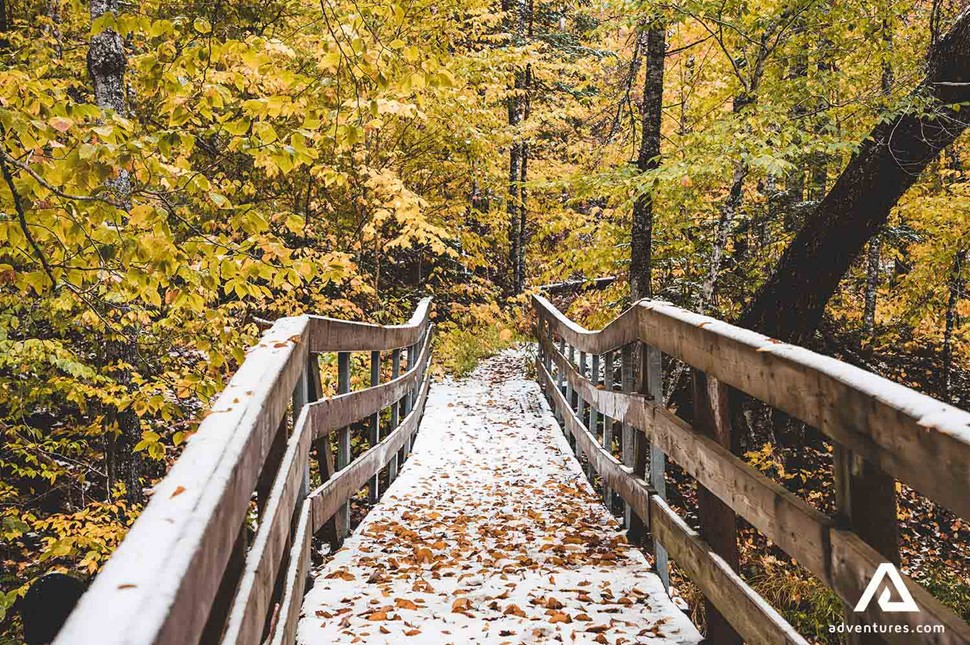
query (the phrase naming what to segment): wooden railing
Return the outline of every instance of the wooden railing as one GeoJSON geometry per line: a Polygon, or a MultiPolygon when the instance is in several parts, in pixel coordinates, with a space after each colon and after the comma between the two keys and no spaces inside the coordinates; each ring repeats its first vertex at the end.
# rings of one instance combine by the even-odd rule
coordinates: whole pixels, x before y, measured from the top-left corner
{"type": "Polygon", "coordinates": [[[903,577],[920,611],[884,613],[876,599],[859,615],[852,611],[881,562],[898,563],[895,480],[903,482],[962,517],[970,519],[970,414],[841,362],[662,302],[640,301],[600,331],[588,331],[569,320],[543,297],[534,298],[539,344],[538,379],[572,442],[599,476],[608,502],[613,490],[627,504],[631,538],[642,539],[648,534],[656,542],[657,570],[667,584],[667,554],[690,577],[707,599],[709,637],[713,643],[802,643],[807,642],[738,575],[737,515],[742,517],[847,602],[846,620],[899,626],[900,632],[881,636],[888,642],[969,643],[970,626],[913,580],[903,577]],[[834,442],[838,515],[830,518],[734,455],[727,387],[737,389],[822,431],[834,442]],[[664,352],[693,368],[693,427],[661,405],[661,359],[664,352]],[[698,531],[693,530],[665,501],[664,460],[669,457],[698,482],[698,531]],[[621,424],[618,447],[613,436],[616,423],[621,424]]]}
{"type": "Polygon", "coordinates": [[[57,639],[56,644],[246,643],[292,643],[301,607],[313,536],[321,534],[335,544],[349,532],[348,500],[369,481],[370,496],[377,497],[378,474],[386,467],[388,480],[393,480],[408,453],[422,414],[430,380],[428,367],[431,351],[430,299],[425,299],[406,325],[382,326],[310,316],[277,320],[250,352],[136,522],[68,620],[57,639]],[[351,352],[370,352],[370,388],[350,392],[351,352]],[[337,353],[337,396],[323,399],[318,353],[337,353]],[[351,461],[351,424],[368,420],[369,448],[351,461]],[[311,452],[317,461],[321,485],[310,490],[311,452]],[[389,353],[392,379],[380,384],[384,353],[389,353]],[[390,407],[388,432],[382,435],[381,412],[390,407]],[[336,432],[338,447],[335,465],[329,439],[336,432]]]}

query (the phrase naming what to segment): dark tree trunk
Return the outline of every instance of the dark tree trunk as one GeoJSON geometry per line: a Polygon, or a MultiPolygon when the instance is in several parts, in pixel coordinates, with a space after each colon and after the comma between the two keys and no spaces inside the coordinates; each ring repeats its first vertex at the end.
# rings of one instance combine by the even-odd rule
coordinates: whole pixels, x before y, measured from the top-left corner
{"type": "MultiPolygon", "coordinates": [[[[506,209],[509,225],[509,292],[515,295],[517,280],[518,246],[519,234],[518,230],[520,197],[519,190],[521,151],[519,142],[514,138],[509,151],[508,184],[508,192],[506,209]]],[[[508,122],[513,131],[513,137],[516,137],[515,129],[519,122],[519,109],[517,92],[520,88],[520,76],[516,74],[513,88],[513,92],[508,101],[508,122]]]]}
{"type": "Polygon", "coordinates": [[[931,53],[927,76],[914,92],[938,99],[942,104],[932,117],[908,112],[876,126],[851,159],[831,190],[806,219],[806,223],[786,251],[770,279],[765,283],[739,320],[741,325],[790,342],[804,343],[816,329],[825,306],[852,262],[866,244],[882,227],[899,198],[917,179],[923,169],[966,128],[965,114],[943,106],[970,100],[970,10],[965,10],[931,53]]]}
{"type": "Polygon", "coordinates": [[[863,318],[864,340],[871,343],[874,339],[875,333],[875,317],[881,258],[881,239],[879,235],[875,235],[869,242],[867,257],[867,268],[865,290],[865,301],[863,318]]]}
{"type": "Polygon", "coordinates": [[[9,30],[8,15],[6,4],[6,0],[0,0],[0,50],[7,48],[8,44],[6,34],[9,30]]]}
{"type": "Polygon", "coordinates": [[[946,313],[943,347],[943,367],[942,371],[943,389],[948,400],[953,401],[952,390],[952,365],[953,351],[952,346],[953,332],[959,324],[957,306],[962,297],[963,287],[963,267],[966,257],[966,250],[961,249],[955,254],[949,282],[949,294],[946,313]]]}
{"type": "MultiPolygon", "coordinates": [[[[646,27],[645,79],[642,112],[642,136],[636,167],[642,172],[657,168],[660,162],[661,128],[664,71],[666,47],[666,24],[656,19],[646,27]]],[[[630,285],[631,299],[635,301],[652,295],[651,278],[653,215],[652,193],[647,192],[637,198],[633,207],[632,218],[630,264],[630,285]]]]}

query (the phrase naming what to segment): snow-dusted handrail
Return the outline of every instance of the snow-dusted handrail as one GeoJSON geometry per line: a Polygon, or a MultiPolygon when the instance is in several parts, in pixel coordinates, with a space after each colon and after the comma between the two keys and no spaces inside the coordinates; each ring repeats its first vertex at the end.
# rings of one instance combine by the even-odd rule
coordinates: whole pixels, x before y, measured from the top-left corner
{"type": "MultiPolygon", "coordinates": [[[[884,536],[895,536],[894,477],[967,518],[970,511],[970,414],[853,366],[663,302],[640,301],[600,331],[589,331],[572,322],[541,296],[532,300],[538,317],[539,358],[536,371],[566,429],[607,486],[621,497],[681,565],[739,633],[752,642],[784,641],[784,628],[750,602],[751,591],[722,575],[711,575],[724,562],[703,554],[718,553],[729,559],[736,546],[734,512],[742,516],[854,607],[879,564],[894,547],[884,536]],[[731,453],[729,385],[822,430],[835,442],[840,518],[829,518],[731,453]],[[701,525],[720,547],[713,548],[689,534],[646,480],[647,443],[655,464],[669,456],[725,506],[700,508],[701,525]],[[657,403],[662,352],[689,364],[695,373],[693,427],[657,403]],[[623,423],[623,462],[614,458],[604,423],[603,446],[595,433],[600,415],[623,423]],[[616,391],[614,358],[620,355],[622,391],[616,391]],[[576,348],[582,352],[579,365],[574,362],[576,348]],[[643,440],[626,436],[635,429],[643,440]],[[607,379],[597,372],[602,363],[607,379]],[[751,611],[738,611],[747,602],[751,611]]],[[[908,577],[904,580],[921,611],[885,613],[873,602],[864,615],[866,621],[909,626],[944,625],[949,642],[970,642],[970,626],[908,577]]],[[[650,483],[664,481],[651,472],[650,483]]]]}
{"type": "MultiPolygon", "coordinates": [[[[320,397],[319,364],[313,353],[330,352],[340,355],[341,380],[349,390],[349,351],[370,351],[375,387],[337,399],[367,403],[338,415],[340,424],[349,424],[375,415],[375,405],[392,406],[394,424],[400,415],[408,421],[387,437],[406,440],[400,453],[382,452],[378,471],[391,460],[395,474],[399,458],[404,458],[418,424],[430,374],[430,299],[423,299],[406,325],[382,326],[311,316],[278,319],[251,350],[188,444],[118,548],[82,599],[55,640],[56,644],[228,643],[259,643],[265,629],[274,624],[281,599],[274,596],[278,580],[293,567],[307,567],[307,562],[286,563],[285,546],[301,528],[292,522],[295,509],[308,494],[310,450],[317,435],[324,436],[316,445],[321,475],[345,482],[341,489],[347,491],[351,479],[334,472],[326,431],[315,434],[312,421],[333,429],[325,413],[312,415],[305,404],[320,397]],[[392,382],[379,385],[381,351],[391,351],[394,369],[392,382]],[[255,498],[259,514],[255,536],[246,521],[255,498]],[[408,363],[405,374],[398,375],[404,358],[408,363]]],[[[341,467],[349,467],[350,427],[340,428],[341,446],[348,446],[341,467]]]]}

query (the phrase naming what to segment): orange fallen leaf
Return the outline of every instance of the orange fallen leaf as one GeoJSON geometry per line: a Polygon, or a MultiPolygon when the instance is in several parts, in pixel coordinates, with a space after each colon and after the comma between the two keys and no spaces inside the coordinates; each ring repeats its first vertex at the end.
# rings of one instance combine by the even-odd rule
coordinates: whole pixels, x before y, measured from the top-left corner
{"type": "Polygon", "coordinates": [[[512,615],[520,617],[527,617],[525,613],[518,605],[514,604],[510,604],[504,611],[504,615],[512,615]]]}

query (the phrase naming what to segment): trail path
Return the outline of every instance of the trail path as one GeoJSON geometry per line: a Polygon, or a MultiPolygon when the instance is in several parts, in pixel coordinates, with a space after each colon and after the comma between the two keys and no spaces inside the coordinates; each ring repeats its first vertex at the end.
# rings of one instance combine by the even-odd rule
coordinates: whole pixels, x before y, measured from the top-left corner
{"type": "Polygon", "coordinates": [[[523,352],[506,352],[484,362],[469,379],[433,383],[415,449],[399,476],[341,550],[320,570],[305,602],[297,640],[303,644],[360,643],[697,643],[701,639],[690,621],[669,599],[641,553],[627,544],[619,527],[594,495],[535,382],[525,378],[523,352]]]}

